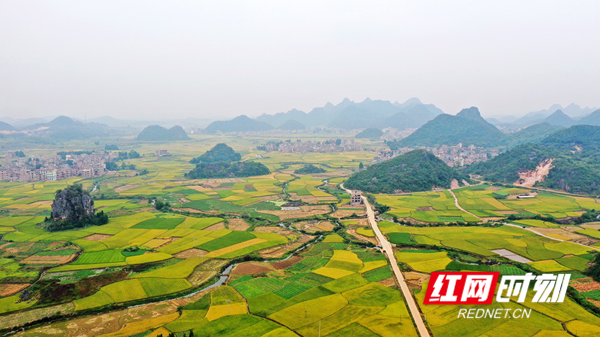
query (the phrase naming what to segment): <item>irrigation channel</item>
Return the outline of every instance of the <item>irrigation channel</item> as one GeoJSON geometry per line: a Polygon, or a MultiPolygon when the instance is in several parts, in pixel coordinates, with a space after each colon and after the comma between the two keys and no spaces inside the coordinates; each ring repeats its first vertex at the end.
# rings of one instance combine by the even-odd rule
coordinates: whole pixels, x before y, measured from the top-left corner
{"type": "MultiPolygon", "coordinates": [[[[233,268],[240,263],[232,263],[223,270],[219,275],[219,280],[216,282],[192,293],[178,297],[165,300],[161,300],[153,302],[147,302],[143,304],[136,305],[127,307],[128,308],[134,308],[150,304],[163,302],[191,297],[198,294],[198,293],[218,287],[224,284],[228,279],[233,268]]],[[[307,243],[291,252],[284,258],[264,260],[257,262],[276,262],[285,261],[291,258],[295,254],[300,251],[311,246],[313,244],[317,243],[322,240],[325,236],[321,235],[313,241],[307,243]]]]}

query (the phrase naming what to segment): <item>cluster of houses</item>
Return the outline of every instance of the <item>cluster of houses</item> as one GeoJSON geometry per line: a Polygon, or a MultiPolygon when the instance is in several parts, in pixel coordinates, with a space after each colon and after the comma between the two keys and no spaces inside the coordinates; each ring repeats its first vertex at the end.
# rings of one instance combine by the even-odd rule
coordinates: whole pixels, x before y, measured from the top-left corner
{"type": "Polygon", "coordinates": [[[13,182],[57,181],[77,176],[88,178],[103,176],[106,172],[105,163],[113,160],[118,157],[118,153],[114,152],[110,153],[95,153],[67,154],[63,156],[59,155],[48,157],[39,157],[35,156],[21,157],[16,156],[14,152],[9,152],[5,157],[4,164],[0,169],[0,180],[7,180],[13,182]]]}
{"type": "MultiPolygon", "coordinates": [[[[479,162],[486,161],[500,154],[499,149],[491,148],[478,147],[474,145],[464,146],[460,143],[452,146],[444,145],[440,147],[418,147],[426,150],[432,153],[443,161],[449,166],[454,167],[458,167],[473,164],[479,162]]],[[[416,149],[412,147],[404,147],[396,150],[383,150],[374,158],[373,163],[385,161],[416,149]]]]}
{"type": "Polygon", "coordinates": [[[321,153],[336,152],[345,152],[362,151],[364,150],[364,146],[353,139],[346,140],[336,139],[330,139],[322,142],[316,141],[301,141],[299,140],[295,141],[287,140],[289,141],[275,143],[271,142],[263,146],[266,151],[276,151],[286,153],[300,153],[317,152],[321,153]]]}

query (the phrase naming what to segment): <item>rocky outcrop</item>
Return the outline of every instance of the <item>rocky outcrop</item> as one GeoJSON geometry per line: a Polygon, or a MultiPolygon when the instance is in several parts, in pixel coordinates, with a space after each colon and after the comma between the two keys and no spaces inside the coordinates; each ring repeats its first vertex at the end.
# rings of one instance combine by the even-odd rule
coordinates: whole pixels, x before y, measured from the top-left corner
{"type": "Polygon", "coordinates": [[[84,191],[81,185],[73,185],[64,189],[56,191],[55,199],[52,204],[52,216],[53,220],[62,220],[79,221],[86,218],[91,218],[95,216],[94,202],[87,191],[84,191]]]}

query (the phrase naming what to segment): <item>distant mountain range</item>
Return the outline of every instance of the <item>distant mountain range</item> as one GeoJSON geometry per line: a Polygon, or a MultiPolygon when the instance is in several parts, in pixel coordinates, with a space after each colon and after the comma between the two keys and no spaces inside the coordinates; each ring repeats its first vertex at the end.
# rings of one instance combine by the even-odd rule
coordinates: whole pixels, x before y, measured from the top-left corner
{"type": "Polygon", "coordinates": [[[282,112],[274,114],[264,114],[254,119],[249,118],[243,115],[228,121],[222,121],[214,122],[205,129],[205,133],[263,131],[273,129],[289,130],[290,123],[294,123],[294,130],[298,130],[301,124],[304,128],[317,127],[327,127],[344,129],[381,128],[393,127],[400,129],[417,128],[444,112],[431,104],[424,104],[415,97],[403,103],[367,99],[358,103],[345,99],[340,103],[336,105],[329,103],[322,107],[314,108],[308,113],[294,109],[287,112],[282,112]]]}
{"type": "Polygon", "coordinates": [[[210,124],[204,131],[206,133],[229,132],[240,132],[263,131],[267,131],[273,129],[273,127],[267,123],[260,121],[252,119],[245,115],[242,115],[228,121],[217,121],[210,124]]]}

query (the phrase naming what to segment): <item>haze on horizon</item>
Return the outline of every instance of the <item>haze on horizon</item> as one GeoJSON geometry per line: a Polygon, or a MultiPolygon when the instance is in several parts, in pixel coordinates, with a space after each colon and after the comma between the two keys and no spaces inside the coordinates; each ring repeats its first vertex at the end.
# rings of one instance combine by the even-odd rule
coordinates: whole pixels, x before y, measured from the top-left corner
{"type": "Polygon", "coordinates": [[[226,119],[242,114],[254,116],[297,108],[306,111],[329,102],[336,104],[346,97],[359,102],[366,98],[402,101],[415,96],[453,115],[464,107],[477,106],[485,116],[517,115],[546,108],[555,103],[600,106],[600,69],[600,1],[504,1],[495,3],[478,1],[395,2],[315,1],[290,2],[270,1],[235,2],[231,1],[200,2],[186,1],[37,1],[7,0],[0,3],[0,117],[22,118],[63,115],[79,118],[109,115],[120,119],[195,118],[226,119]]]}

